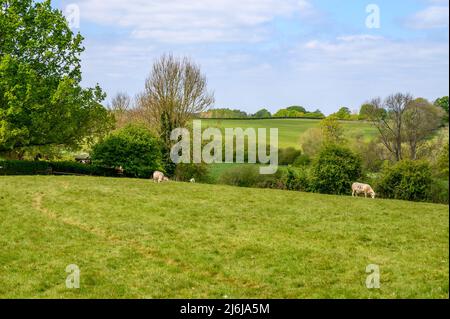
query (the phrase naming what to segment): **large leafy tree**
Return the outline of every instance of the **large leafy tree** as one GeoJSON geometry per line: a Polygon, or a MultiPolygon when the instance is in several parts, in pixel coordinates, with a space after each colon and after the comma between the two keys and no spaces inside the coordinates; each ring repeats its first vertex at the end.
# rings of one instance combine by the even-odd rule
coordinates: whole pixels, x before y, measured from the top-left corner
{"type": "Polygon", "coordinates": [[[0,0],[0,152],[32,146],[65,145],[76,146],[88,137],[94,137],[104,132],[111,125],[110,117],[106,109],[100,104],[106,97],[98,85],[94,88],[81,88],[80,83],[82,78],[80,62],[80,54],[85,50],[82,45],[83,37],[71,31],[66,20],[61,11],[52,8],[50,0],[39,2],[32,0],[0,0]]]}

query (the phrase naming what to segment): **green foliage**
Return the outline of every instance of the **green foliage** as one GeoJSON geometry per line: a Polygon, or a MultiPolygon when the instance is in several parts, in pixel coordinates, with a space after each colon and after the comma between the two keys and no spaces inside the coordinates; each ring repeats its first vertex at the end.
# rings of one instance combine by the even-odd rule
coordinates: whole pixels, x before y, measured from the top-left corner
{"type": "Polygon", "coordinates": [[[249,164],[244,166],[237,167],[226,171],[220,176],[219,181],[220,184],[225,184],[233,186],[244,187],[253,187],[259,182],[260,178],[260,174],[258,166],[249,164]]]}
{"type": "Polygon", "coordinates": [[[298,167],[309,166],[311,163],[311,159],[308,155],[304,154],[302,154],[296,158],[293,164],[294,167],[298,167]]]}
{"type": "Polygon", "coordinates": [[[180,163],[176,167],[174,174],[174,179],[178,181],[187,182],[194,178],[196,182],[205,183],[211,183],[211,178],[209,174],[208,166],[206,164],[180,163]]]}
{"type": "Polygon", "coordinates": [[[50,166],[48,162],[30,161],[8,160],[1,161],[0,159],[0,175],[45,175],[50,173],[50,166]]]}
{"type": "Polygon", "coordinates": [[[308,192],[311,191],[311,180],[309,174],[309,170],[302,168],[304,169],[295,169],[291,167],[290,166],[287,170],[286,183],[286,189],[296,191],[308,192]]]}
{"type": "Polygon", "coordinates": [[[254,118],[271,118],[272,116],[270,112],[266,109],[262,109],[260,110],[253,115],[254,118]]]}
{"type": "Polygon", "coordinates": [[[222,118],[226,119],[226,118],[230,119],[235,118],[246,118],[249,116],[246,112],[236,109],[220,108],[222,109],[213,109],[208,112],[208,117],[213,118],[222,118]]]}
{"type": "Polygon", "coordinates": [[[420,161],[402,160],[392,166],[387,166],[383,169],[379,180],[376,187],[376,191],[381,197],[388,198],[415,201],[424,201],[429,200],[430,196],[431,187],[433,183],[432,174],[430,166],[426,161],[420,161]]]}
{"type": "Polygon", "coordinates": [[[375,109],[375,108],[372,104],[366,103],[367,104],[363,104],[360,109],[359,118],[361,120],[366,120],[370,119],[370,118],[373,113],[375,109]]]}
{"type": "Polygon", "coordinates": [[[249,165],[239,166],[226,171],[221,175],[219,179],[219,183],[228,185],[241,187],[262,188],[267,188],[284,189],[285,185],[283,179],[283,174],[280,170],[276,174],[270,175],[264,175],[260,174],[258,165],[247,164],[249,165]]]}
{"type": "Polygon", "coordinates": [[[288,148],[284,149],[279,149],[278,154],[278,164],[281,165],[290,165],[294,163],[297,158],[301,155],[301,151],[291,147],[288,148]]]}
{"type": "Polygon", "coordinates": [[[448,178],[444,180],[442,179],[434,179],[430,190],[430,201],[434,203],[435,203],[449,204],[449,182],[448,178]]]}
{"type": "Polygon", "coordinates": [[[336,145],[326,145],[321,151],[313,164],[312,177],[312,190],[316,192],[330,194],[351,194],[351,185],[359,179],[361,175],[361,160],[359,156],[355,154],[350,150],[344,147],[336,145]]]}
{"type": "Polygon", "coordinates": [[[291,106],[286,109],[289,111],[293,111],[306,114],[307,112],[307,110],[302,106],[291,106]]]}
{"type": "Polygon", "coordinates": [[[37,2],[30,0],[8,1],[7,7],[1,0],[0,24],[0,151],[30,146],[59,145],[78,145],[87,137],[100,136],[112,126],[112,120],[105,108],[100,103],[106,96],[99,87],[84,89],[80,87],[81,78],[80,55],[84,49],[81,44],[83,39],[80,34],[74,35],[61,12],[51,8],[50,1],[37,2]]]}
{"type": "Polygon", "coordinates": [[[439,107],[443,109],[445,111],[446,115],[445,117],[444,115],[444,120],[447,124],[449,121],[449,97],[447,96],[443,96],[445,97],[438,98],[434,103],[434,105],[439,107]]]}
{"type": "Polygon", "coordinates": [[[341,107],[337,112],[332,115],[333,116],[338,119],[343,120],[347,120],[351,119],[351,112],[349,108],[345,107],[341,107]]]}
{"type": "Polygon", "coordinates": [[[343,141],[343,135],[344,133],[342,125],[339,123],[338,119],[334,116],[329,116],[321,121],[320,124],[322,131],[323,138],[325,143],[338,143],[343,141]]]}
{"type": "Polygon", "coordinates": [[[319,110],[312,112],[307,111],[304,107],[298,106],[292,106],[285,109],[281,109],[273,115],[273,117],[278,118],[309,118],[320,119],[325,117],[321,111],[319,110]]]}
{"type": "Polygon", "coordinates": [[[112,134],[94,146],[91,155],[93,163],[108,167],[117,167],[122,166],[127,176],[146,178],[150,177],[155,170],[163,170],[162,161],[161,145],[160,141],[156,138],[145,128],[138,126],[128,126],[112,134]]]}
{"type": "Polygon", "coordinates": [[[6,161],[0,161],[0,175],[38,175],[61,174],[87,175],[113,177],[118,175],[115,169],[94,165],[81,164],[76,162],[64,161],[28,161],[8,160],[6,161]]]}

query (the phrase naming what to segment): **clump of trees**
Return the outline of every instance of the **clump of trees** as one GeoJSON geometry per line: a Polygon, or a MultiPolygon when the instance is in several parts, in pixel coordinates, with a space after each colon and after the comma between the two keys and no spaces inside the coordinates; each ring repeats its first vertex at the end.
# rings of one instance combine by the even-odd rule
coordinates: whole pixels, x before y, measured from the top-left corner
{"type": "Polygon", "coordinates": [[[312,112],[307,111],[304,107],[300,106],[292,106],[285,109],[282,109],[277,112],[273,115],[273,117],[278,118],[323,118],[325,117],[321,111],[319,110],[312,112]]]}

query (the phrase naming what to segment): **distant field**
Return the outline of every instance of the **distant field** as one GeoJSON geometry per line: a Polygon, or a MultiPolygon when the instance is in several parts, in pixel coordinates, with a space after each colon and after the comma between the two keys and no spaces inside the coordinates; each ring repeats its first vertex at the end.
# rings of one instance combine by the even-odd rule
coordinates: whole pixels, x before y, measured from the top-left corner
{"type": "MultiPolygon", "coordinates": [[[[202,119],[202,125],[205,127],[231,128],[240,127],[244,129],[249,128],[279,128],[279,147],[281,148],[292,147],[299,148],[299,141],[300,135],[310,128],[317,127],[319,124],[320,120],[304,119],[274,119],[252,120],[229,120],[225,119],[219,120],[214,120],[202,119]]],[[[370,123],[364,122],[357,122],[343,121],[342,123],[345,129],[345,134],[348,136],[354,136],[358,134],[363,134],[364,137],[369,140],[376,134],[376,129],[370,123]]]]}
{"type": "Polygon", "coordinates": [[[36,176],[32,177],[0,177],[0,298],[448,298],[449,276],[449,206],[388,200],[375,200],[263,189],[236,188],[227,186],[178,183],[155,184],[148,180],[71,177],[36,176]],[[381,289],[366,289],[366,267],[370,264],[379,265],[381,289]],[[76,264],[80,269],[81,288],[66,289],[66,266],[76,264]]]}

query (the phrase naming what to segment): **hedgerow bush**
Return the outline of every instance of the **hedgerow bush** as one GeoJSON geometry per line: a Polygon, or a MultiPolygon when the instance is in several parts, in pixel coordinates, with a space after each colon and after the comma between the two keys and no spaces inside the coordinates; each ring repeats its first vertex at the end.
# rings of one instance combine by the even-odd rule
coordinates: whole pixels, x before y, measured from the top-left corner
{"type": "Polygon", "coordinates": [[[301,151],[291,147],[283,149],[279,149],[278,154],[278,161],[279,165],[290,165],[294,163],[297,158],[301,155],[301,151]]]}
{"type": "Polygon", "coordinates": [[[87,175],[112,177],[117,176],[116,170],[112,168],[103,167],[95,165],[88,165],[75,162],[65,161],[29,161],[9,160],[0,161],[0,175],[39,175],[62,174],[87,175]]]}
{"type": "Polygon", "coordinates": [[[296,191],[308,192],[311,191],[311,180],[309,174],[309,170],[305,168],[306,169],[297,169],[290,167],[287,170],[286,180],[285,185],[286,185],[286,189],[296,191]]]}
{"type": "Polygon", "coordinates": [[[189,182],[193,177],[196,182],[205,183],[211,182],[211,179],[209,175],[209,171],[207,165],[203,163],[201,164],[193,164],[181,163],[176,166],[174,174],[174,179],[178,181],[189,182]]]}
{"type": "Polygon", "coordinates": [[[157,170],[163,171],[161,145],[160,141],[155,137],[144,127],[130,125],[114,133],[94,146],[91,155],[94,164],[112,168],[121,166],[124,170],[124,174],[129,177],[133,177],[146,178],[150,177],[153,172],[157,170]]]}
{"type": "Polygon", "coordinates": [[[321,193],[342,195],[351,193],[351,185],[360,178],[362,170],[361,158],[355,154],[348,148],[333,144],[329,145],[326,145],[319,153],[313,164],[312,170],[311,187],[312,191],[321,193]]]}
{"type": "Polygon", "coordinates": [[[266,175],[260,174],[259,166],[250,164],[233,168],[224,172],[219,179],[219,183],[229,185],[241,187],[266,188],[285,189],[285,183],[282,171],[278,170],[276,174],[266,175]]]}
{"type": "Polygon", "coordinates": [[[430,200],[431,193],[431,189],[433,185],[432,171],[428,162],[422,161],[402,160],[394,165],[384,167],[378,182],[376,186],[376,190],[379,195],[384,198],[388,198],[415,201],[425,201],[430,200]]]}
{"type": "Polygon", "coordinates": [[[0,162],[0,175],[45,175],[51,173],[51,168],[48,162],[29,161],[11,160],[4,160],[0,162]]]}

